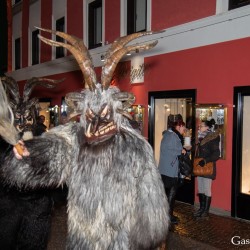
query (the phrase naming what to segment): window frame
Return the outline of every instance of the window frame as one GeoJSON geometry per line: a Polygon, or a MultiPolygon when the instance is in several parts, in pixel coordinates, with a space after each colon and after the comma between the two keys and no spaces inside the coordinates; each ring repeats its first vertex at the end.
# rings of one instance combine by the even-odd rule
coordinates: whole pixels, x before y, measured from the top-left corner
{"type": "MultiPolygon", "coordinates": [[[[64,16],[60,18],[55,21],[56,30],[61,32],[65,32],[65,18],[64,16]]],[[[61,58],[65,56],[65,49],[62,47],[56,47],[55,50],[55,57],[56,59],[61,58]]],[[[55,37],[56,41],[64,43],[64,39],[58,36],[55,37]]]]}
{"type": "Polygon", "coordinates": [[[229,0],[229,10],[231,10],[245,6],[250,5],[250,0],[229,0]]]}
{"type": "Polygon", "coordinates": [[[36,30],[31,31],[31,54],[32,52],[31,57],[31,65],[35,65],[40,63],[40,41],[38,37],[38,33],[39,35],[40,33],[38,29],[34,29],[36,30]]]}
{"type": "Polygon", "coordinates": [[[103,44],[104,38],[103,40],[104,28],[104,1],[102,0],[96,0],[92,1],[87,1],[86,5],[87,9],[87,17],[86,21],[87,39],[88,48],[91,49],[98,48],[96,47],[101,47],[103,44]],[[96,14],[97,14],[96,10],[101,7],[101,25],[98,26],[101,28],[101,35],[100,33],[101,40],[99,43],[95,40],[99,39],[95,37],[95,33],[97,32],[96,27],[99,25],[96,25],[96,19],[98,18],[96,14]]]}
{"type": "Polygon", "coordinates": [[[143,0],[128,0],[127,1],[127,29],[126,31],[127,35],[139,32],[142,32],[147,30],[147,0],[144,0],[145,2],[145,11],[144,15],[145,19],[143,20],[144,26],[144,28],[139,30],[136,26],[137,25],[136,20],[138,15],[137,6],[138,2],[143,0]]]}
{"type": "MultiPolygon", "coordinates": [[[[121,17],[120,36],[128,35],[127,34],[127,18],[128,20],[127,12],[128,14],[127,7],[127,1],[129,0],[120,0],[120,9],[121,17]]],[[[151,22],[152,4],[152,0],[146,0],[146,31],[152,30],[151,29],[151,22]]]]}
{"type": "Polygon", "coordinates": [[[14,42],[14,61],[15,59],[14,64],[14,70],[22,69],[21,68],[21,38],[19,37],[15,39],[14,42]],[[17,49],[17,40],[19,42],[19,46],[17,49]]]}

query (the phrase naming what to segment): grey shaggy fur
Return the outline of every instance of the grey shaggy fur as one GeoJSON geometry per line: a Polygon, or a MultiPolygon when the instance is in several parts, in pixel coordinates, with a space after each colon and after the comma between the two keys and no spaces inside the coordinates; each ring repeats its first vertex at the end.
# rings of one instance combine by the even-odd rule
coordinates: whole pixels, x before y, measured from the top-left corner
{"type": "Polygon", "coordinates": [[[152,149],[146,140],[134,130],[130,126],[126,118],[117,112],[117,108],[122,107],[122,103],[113,99],[112,94],[120,91],[112,86],[104,92],[100,85],[94,93],[88,90],[83,91],[84,99],[79,105],[82,110],[81,123],[71,123],[57,127],[39,137],[26,142],[26,146],[30,152],[30,156],[20,161],[14,159],[12,151],[5,159],[2,173],[8,182],[21,186],[30,186],[34,188],[38,186],[49,186],[67,184],[69,189],[68,198],[68,238],[67,249],[78,250],[78,249],[97,250],[155,249],[166,239],[169,224],[167,199],[164,190],[160,175],[156,166],[152,149]],[[84,131],[86,131],[86,126],[85,112],[88,107],[97,113],[103,103],[108,103],[113,110],[115,123],[118,131],[108,139],[90,144],[84,140],[84,131]]]}

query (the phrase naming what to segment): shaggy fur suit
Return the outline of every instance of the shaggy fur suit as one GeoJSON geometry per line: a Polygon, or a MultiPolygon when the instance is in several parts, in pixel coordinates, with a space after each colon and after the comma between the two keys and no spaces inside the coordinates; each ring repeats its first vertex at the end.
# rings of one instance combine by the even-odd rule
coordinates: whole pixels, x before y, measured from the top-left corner
{"type": "Polygon", "coordinates": [[[83,139],[82,127],[74,122],[56,128],[38,138],[27,141],[26,145],[31,156],[20,161],[14,158],[12,151],[6,157],[1,171],[5,178],[11,184],[35,188],[49,186],[54,186],[66,183],[69,189],[68,198],[68,240],[67,249],[101,249],[153,249],[160,245],[166,238],[168,230],[168,205],[160,175],[154,161],[153,152],[149,144],[132,129],[122,130],[105,142],[94,145],[86,145],[83,139]]]}

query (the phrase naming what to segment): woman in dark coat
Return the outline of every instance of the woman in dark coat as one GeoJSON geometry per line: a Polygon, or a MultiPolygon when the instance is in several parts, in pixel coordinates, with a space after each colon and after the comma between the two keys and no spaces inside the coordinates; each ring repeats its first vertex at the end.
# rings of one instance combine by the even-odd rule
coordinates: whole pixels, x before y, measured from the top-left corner
{"type": "Polygon", "coordinates": [[[196,157],[203,158],[199,163],[200,167],[204,167],[207,162],[213,162],[213,174],[209,176],[203,176],[205,177],[197,176],[198,186],[198,191],[200,206],[199,210],[194,213],[194,216],[197,217],[207,218],[211,202],[211,190],[212,182],[216,177],[216,162],[220,156],[220,151],[219,147],[220,137],[218,132],[213,132],[212,130],[213,126],[213,122],[208,120],[200,122],[202,123],[199,125],[198,138],[198,142],[196,146],[196,157]]]}
{"type": "Polygon", "coordinates": [[[175,199],[178,186],[179,169],[179,165],[178,156],[187,152],[183,147],[183,135],[185,131],[185,123],[181,120],[173,123],[167,131],[163,131],[163,137],[161,141],[160,152],[159,170],[164,184],[166,194],[168,198],[169,206],[170,207],[169,212],[171,223],[176,224],[178,223],[178,218],[175,216],[173,214],[175,199]]]}

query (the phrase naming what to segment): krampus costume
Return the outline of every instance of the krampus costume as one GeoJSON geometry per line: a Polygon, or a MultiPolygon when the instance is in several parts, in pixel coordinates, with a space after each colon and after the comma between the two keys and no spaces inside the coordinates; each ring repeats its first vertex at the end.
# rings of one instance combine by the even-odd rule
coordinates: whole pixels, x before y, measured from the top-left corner
{"type": "Polygon", "coordinates": [[[16,160],[11,152],[5,158],[2,173],[8,182],[19,186],[36,187],[67,184],[69,189],[68,198],[68,234],[67,249],[86,249],[90,250],[121,249],[155,249],[165,240],[168,232],[168,205],[160,175],[156,166],[152,149],[148,142],[131,127],[128,121],[126,109],[134,100],[134,95],[126,93],[121,93],[118,88],[109,86],[115,68],[120,59],[129,51],[139,49],[143,50],[152,48],[157,42],[139,45],[124,46],[128,43],[138,37],[151,34],[152,32],[137,33],[119,39],[112,44],[106,55],[105,65],[103,66],[101,84],[97,83],[96,76],[88,51],[82,41],[77,38],[64,33],[41,29],[50,32],[65,39],[69,43],[65,44],[46,39],[40,36],[41,40],[51,45],[64,47],[71,51],[78,62],[83,74],[85,83],[90,87],[79,93],[71,93],[66,96],[67,103],[76,113],[81,113],[80,123],[71,123],[56,127],[40,137],[26,142],[26,146],[30,152],[30,156],[20,161],[16,160]]]}
{"type": "MultiPolygon", "coordinates": [[[[41,250],[46,249],[50,229],[51,219],[52,200],[48,190],[40,189],[33,190],[29,189],[24,190],[21,185],[17,187],[14,185],[9,185],[1,180],[0,185],[0,248],[8,250],[24,249],[27,250],[41,250]]],[[[38,99],[34,98],[30,99],[30,95],[34,86],[41,85],[48,88],[55,88],[57,81],[40,78],[33,78],[27,81],[24,87],[23,97],[20,97],[18,85],[16,81],[10,77],[2,77],[1,79],[10,97],[10,103],[14,116],[14,125],[20,133],[20,137],[27,139],[31,139],[34,128],[35,130],[38,111],[38,99]]],[[[4,157],[12,152],[12,146],[7,143],[0,138],[0,156],[1,160],[0,167],[4,161],[4,157]]]]}

